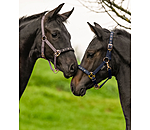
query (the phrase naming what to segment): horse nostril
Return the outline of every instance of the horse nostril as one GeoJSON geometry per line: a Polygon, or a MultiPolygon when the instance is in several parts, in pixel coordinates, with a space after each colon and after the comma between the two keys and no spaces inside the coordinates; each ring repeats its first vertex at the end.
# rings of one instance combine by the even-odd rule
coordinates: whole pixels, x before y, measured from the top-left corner
{"type": "Polygon", "coordinates": [[[81,96],[84,96],[86,92],[86,89],[85,88],[81,88],[80,93],[81,96]]]}
{"type": "Polygon", "coordinates": [[[74,72],[75,70],[75,65],[76,64],[72,63],[69,68],[70,72],[74,72]]]}

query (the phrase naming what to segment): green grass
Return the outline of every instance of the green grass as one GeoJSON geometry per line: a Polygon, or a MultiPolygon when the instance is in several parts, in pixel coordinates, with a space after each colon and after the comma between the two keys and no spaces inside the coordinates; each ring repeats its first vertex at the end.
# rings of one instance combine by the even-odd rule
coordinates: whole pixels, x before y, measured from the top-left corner
{"type": "Polygon", "coordinates": [[[84,97],[77,97],[73,95],[70,89],[70,83],[71,79],[65,79],[62,73],[54,74],[50,69],[47,61],[41,59],[37,61],[27,87],[20,101],[19,129],[22,130],[121,130],[125,129],[125,123],[119,99],[118,91],[116,82],[114,78],[107,82],[108,83],[98,90],[89,89],[84,97]]]}

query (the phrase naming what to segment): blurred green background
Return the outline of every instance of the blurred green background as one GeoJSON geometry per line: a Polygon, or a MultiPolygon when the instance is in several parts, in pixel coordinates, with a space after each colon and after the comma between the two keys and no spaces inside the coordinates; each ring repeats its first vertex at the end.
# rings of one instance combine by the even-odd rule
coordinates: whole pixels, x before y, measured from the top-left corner
{"type": "Polygon", "coordinates": [[[47,61],[43,59],[39,59],[36,63],[33,71],[25,91],[20,101],[19,127],[20,130],[125,130],[125,122],[123,114],[120,103],[119,98],[117,83],[114,77],[105,84],[102,88],[98,90],[92,89],[88,90],[85,96],[81,97],[77,97],[72,94],[70,87],[71,78],[69,79],[65,79],[62,72],[55,74],[50,70],[49,65],[47,61]]]}

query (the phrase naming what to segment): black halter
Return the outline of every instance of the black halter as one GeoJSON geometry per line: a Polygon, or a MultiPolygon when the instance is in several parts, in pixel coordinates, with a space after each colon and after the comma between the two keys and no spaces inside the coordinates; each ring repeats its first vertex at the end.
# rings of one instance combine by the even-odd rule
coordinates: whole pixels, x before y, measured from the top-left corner
{"type": "Polygon", "coordinates": [[[111,69],[110,65],[109,67],[109,62],[111,59],[111,52],[113,47],[112,42],[113,44],[113,31],[112,33],[111,31],[110,36],[107,52],[106,57],[104,57],[103,62],[92,72],[90,72],[81,66],[79,64],[78,68],[88,75],[89,78],[93,81],[94,85],[94,87],[98,89],[102,87],[108,80],[112,78],[111,69]],[[107,69],[109,76],[103,84],[99,86],[96,81],[95,74],[96,76],[96,73],[100,71],[100,69],[106,64],[107,65],[107,69]]]}

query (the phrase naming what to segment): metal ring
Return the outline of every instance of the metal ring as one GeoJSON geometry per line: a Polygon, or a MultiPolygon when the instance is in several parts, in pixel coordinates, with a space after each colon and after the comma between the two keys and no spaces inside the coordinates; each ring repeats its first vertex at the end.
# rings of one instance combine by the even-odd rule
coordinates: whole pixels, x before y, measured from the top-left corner
{"type": "Polygon", "coordinates": [[[60,55],[61,51],[60,50],[56,50],[55,55],[57,57],[60,55]]]}
{"type": "Polygon", "coordinates": [[[109,58],[108,57],[104,57],[103,62],[104,60],[107,64],[109,62],[109,58]]]}
{"type": "Polygon", "coordinates": [[[42,36],[42,40],[44,41],[48,38],[46,36],[42,36]]]}
{"type": "Polygon", "coordinates": [[[94,89],[97,90],[100,88],[100,85],[97,84],[98,87],[97,88],[94,84],[94,89]]]}

